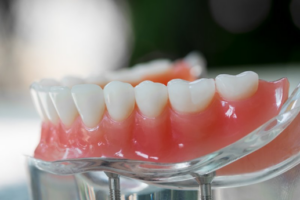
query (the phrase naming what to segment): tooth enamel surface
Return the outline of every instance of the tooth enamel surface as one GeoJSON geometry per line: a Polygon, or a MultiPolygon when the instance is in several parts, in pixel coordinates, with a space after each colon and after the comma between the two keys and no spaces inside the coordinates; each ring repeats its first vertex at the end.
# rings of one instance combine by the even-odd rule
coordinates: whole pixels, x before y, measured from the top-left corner
{"type": "Polygon", "coordinates": [[[209,105],[215,94],[215,83],[213,79],[200,79],[190,83],[186,81],[179,79],[174,79],[168,83],[168,87],[169,99],[173,109],[179,112],[186,113],[193,113],[201,111],[205,109],[209,105]]]}
{"type": "Polygon", "coordinates": [[[106,106],[109,113],[111,117],[115,120],[120,121],[126,119],[132,112],[135,106],[135,98],[134,89],[130,84],[117,81],[112,81],[105,86],[104,90],[104,94],[106,106]]]}
{"type": "Polygon", "coordinates": [[[134,72],[142,77],[143,76],[160,74],[164,73],[171,69],[171,65],[172,65],[171,61],[170,61],[166,59],[159,59],[147,63],[141,64],[139,64],[133,67],[132,70],[134,72]]]}
{"type": "Polygon", "coordinates": [[[144,81],[135,87],[135,99],[140,111],[146,116],[149,117],[155,117],[159,116],[165,107],[168,101],[168,91],[166,86],[160,83],[154,83],[150,81],[144,81]]]}
{"type": "Polygon", "coordinates": [[[42,120],[47,121],[47,117],[44,110],[42,106],[38,95],[39,85],[39,84],[35,82],[31,85],[30,90],[31,96],[34,103],[34,105],[39,115],[42,119],[42,120]]]}
{"type": "Polygon", "coordinates": [[[38,95],[42,106],[48,119],[54,124],[57,124],[59,120],[59,118],[55,108],[51,100],[49,93],[51,87],[53,86],[57,86],[60,84],[56,81],[51,79],[42,79],[39,83],[39,88],[38,95]]]}
{"type": "Polygon", "coordinates": [[[190,69],[191,74],[195,77],[199,77],[204,75],[204,77],[206,73],[205,68],[206,70],[206,61],[202,54],[198,52],[190,52],[184,59],[184,61],[190,66],[191,70],[190,69]]]}
{"type": "Polygon", "coordinates": [[[55,87],[51,87],[49,94],[56,110],[63,124],[67,125],[65,126],[70,126],[78,115],[78,113],[72,98],[71,93],[71,89],[67,87],[59,86],[53,86],[55,87]]]}
{"type": "Polygon", "coordinates": [[[258,75],[254,72],[250,71],[248,71],[237,75],[236,76],[223,74],[216,77],[216,85],[218,93],[225,99],[228,100],[239,100],[244,99],[251,96],[256,92],[258,87],[259,79],[258,75]]]}
{"type": "Polygon", "coordinates": [[[103,115],[105,110],[105,105],[103,91],[100,86],[93,84],[80,84],[82,85],[77,85],[73,86],[71,92],[72,92],[72,96],[79,113],[83,122],[87,127],[92,128],[96,127],[102,118],[103,115]]]}
{"type": "Polygon", "coordinates": [[[83,84],[84,82],[81,78],[69,76],[67,76],[63,78],[62,77],[61,82],[60,80],[62,86],[65,86],[70,88],[75,85],[79,84],[83,84]]]}

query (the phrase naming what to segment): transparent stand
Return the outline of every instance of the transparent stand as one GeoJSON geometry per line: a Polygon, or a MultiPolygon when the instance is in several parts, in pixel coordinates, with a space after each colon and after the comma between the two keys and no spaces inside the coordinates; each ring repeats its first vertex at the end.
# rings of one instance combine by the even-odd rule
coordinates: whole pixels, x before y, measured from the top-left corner
{"type": "MultiPolygon", "coordinates": [[[[75,174],[77,185],[81,185],[79,191],[81,199],[99,199],[94,188],[107,187],[107,195],[105,199],[117,200],[125,198],[127,194],[143,194],[147,189],[147,194],[156,194],[160,189],[165,192],[168,188],[171,192],[178,190],[189,191],[194,190],[201,191],[201,195],[196,198],[204,200],[212,199],[212,195],[211,188],[219,188],[238,187],[261,182],[275,177],[289,170],[300,163],[300,133],[300,86],[298,86],[283,106],[278,116],[270,120],[254,131],[238,141],[222,149],[204,156],[186,162],[176,163],[156,163],[124,159],[92,158],[73,159],[48,162],[30,157],[28,157],[28,162],[30,166],[34,166],[40,170],[53,174],[61,175],[73,175],[75,174]],[[123,185],[118,176],[127,177],[123,185]],[[251,170],[244,167],[249,165],[253,166],[251,170]],[[134,187],[134,181],[140,182],[134,187]],[[93,187],[86,186],[94,182],[93,187]],[[110,180],[104,184],[102,180],[110,180]],[[270,158],[268,162],[263,161],[267,158],[270,158]],[[105,170],[106,174],[102,173],[98,173],[105,170]],[[85,198],[92,195],[95,197],[85,198]],[[84,188],[88,188],[87,192],[84,188]]],[[[165,197],[157,199],[177,199],[172,195],[165,198],[165,197]]],[[[154,195],[150,199],[155,199],[154,195]]]]}

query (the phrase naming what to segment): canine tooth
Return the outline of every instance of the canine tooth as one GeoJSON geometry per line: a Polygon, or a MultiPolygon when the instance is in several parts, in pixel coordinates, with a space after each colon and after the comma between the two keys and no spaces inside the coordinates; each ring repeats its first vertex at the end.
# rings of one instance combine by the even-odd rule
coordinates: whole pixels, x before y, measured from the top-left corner
{"type": "Polygon", "coordinates": [[[160,115],[166,105],[168,101],[168,91],[166,86],[160,83],[154,83],[150,81],[144,81],[135,87],[135,96],[136,102],[140,110],[145,116],[152,117],[156,117],[160,115]]]}
{"type": "Polygon", "coordinates": [[[38,94],[40,100],[43,108],[47,117],[53,124],[57,124],[59,120],[59,118],[55,108],[51,100],[49,93],[51,86],[58,86],[59,84],[58,82],[52,79],[43,79],[39,82],[40,88],[38,94]]]}
{"type": "Polygon", "coordinates": [[[104,94],[106,106],[111,117],[115,120],[120,121],[126,119],[132,112],[135,106],[135,98],[134,89],[131,84],[121,82],[119,81],[112,81],[105,86],[104,90],[104,94]]]}
{"type": "Polygon", "coordinates": [[[83,84],[84,82],[81,78],[70,76],[66,76],[62,78],[61,81],[61,85],[64,86],[71,88],[73,86],[79,84],[83,84]]]}
{"type": "Polygon", "coordinates": [[[77,110],[73,101],[71,94],[71,89],[67,87],[59,86],[54,86],[53,88],[52,86],[49,93],[55,108],[63,124],[67,125],[65,126],[70,126],[73,122],[77,116],[78,114],[77,110]]]}
{"type": "Polygon", "coordinates": [[[30,91],[32,99],[33,99],[34,105],[39,115],[42,119],[43,120],[47,120],[47,117],[43,108],[41,104],[41,102],[38,95],[39,85],[39,84],[35,82],[31,84],[30,91]]]}
{"type": "Polygon", "coordinates": [[[239,100],[244,99],[251,96],[256,92],[258,87],[259,79],[258,75],[254,72],[250,71],[247,71],[242,73],[235,76],[233,75],[228,75],[224,74],[216,76],[216,86],[219,93],[222,97],[228,100],[239,100]]]}
{"type": "Polygon", "coordinates": [[[168,83],[168,89],[170,102],[174,110],[185,113],[193,113],[201,111],[205,109],[210,103],[214,96],[215,92],[215,83],[213,79],[200,79],[190,83],[186,81],[179,79],[174,79],[168,83]]]}
{"type": "Polygon", "coordinates": [[[80,84],[82,85],[77,85],[73,86],[71,91],[76,106],[83,122],[86,126],[92,128],[96,127],[102,118],[103,115],[105,110],[105,105],[103,91],[100,86],[93,84],[80,84]]]}

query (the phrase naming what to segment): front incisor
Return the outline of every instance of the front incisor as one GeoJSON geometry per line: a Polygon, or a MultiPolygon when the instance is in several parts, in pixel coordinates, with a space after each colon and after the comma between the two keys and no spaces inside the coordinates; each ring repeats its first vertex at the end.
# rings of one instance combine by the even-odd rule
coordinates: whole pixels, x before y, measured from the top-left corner
{"type": "Polygon", "coordinates": [[[134,89],[131,84],[118,81],[112,81],[105,86],[104,90],[104,94],[106,106],[107,109],[109,114],[114,120],[119,121],[123,120],[129,117],[129,116],[132,112],[134,110],[135,104],[135,98],[134,89]]]}
{"type": "Polygon", "coordinates": [[[158,83],[154,83],[150,81],[144,81],[135,87],[135,96],[138,107],[142,114],[148,117],[156,117],[160,115],[164,109],[168,101],[168,93],[167,88],[164,84],[158,83]]]}

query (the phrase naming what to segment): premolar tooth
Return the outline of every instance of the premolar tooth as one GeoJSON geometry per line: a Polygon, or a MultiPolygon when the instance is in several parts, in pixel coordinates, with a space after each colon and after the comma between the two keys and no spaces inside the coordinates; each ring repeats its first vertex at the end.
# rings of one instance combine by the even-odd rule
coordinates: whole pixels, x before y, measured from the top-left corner
{"type": "Polygon", "coordinates": [[[82,85],[77,85],[73,86],[71,91],[76,106],[78,110],[83,122],[87,127],[92,128],[96,127],[102,118],[103,115],[105,110],[105,105],[103,91],[100,86],[93,84],[80,84],[82,85]]]}
{"type": "Polygon", "coordinates": [[[77,110],[73,101],[71,94],[71,89],[67,87],[59,86],[55,86],[50,88],[50,96],[58,114],[63,124],[67,125],[65,126],[70,126],[73,122],[77,116],[78,114],[77,110]]]}
{"type": "Polygon", "coordinates": [[[136,102],[140,110],[145,116],[150,117],[155,117],[159,116],[165,107],[168,101],[168,91],[166,86],[160,83],[154,83],[150,81],[144,81],[135,87],[135,94],[136,102]]]}
{"type": "Polygon", "coordinates": [[[104,90],[104,94],[106,106],[111,117],[115,120],[120,121],[126,119],[132,112],[134,108],[135,104],[135,98],[134,89],[130,84],[117,81],[112,81],[105,86],[104,90]]]}
{"type": "Polygon", "coordinates": [[[39,85],[39,84],[35,82],[31,84],[30,91],[32,99],[33,99],[34,105],[39,115],[42,119],[42,120],[46,121],[48,120],[44,110],[42,106],[41,102],[38,95],[39,85]]]}
{"type": "Polygon", "coordinates": [[[168,87],[169,97],[171,104],[174,110],[184,113],[193,113],[201,111],[205,109],[210,103],[214,96],[215,92],[215,83],[213,79],[200,79],[190,83],[186,81],[179,79],[174,79],[168,83],[168,87]]]}
{"type": "Polygon", "coordinates": [[[64,86],[71,88],[72,88],[72,86],[79,84],[83,84],[84,82],[81,78],[70,76],[65,76],[65,77],[61,79],[61,85],[64,86]]]}
{"type": "Polygon", "coordinates": [[[58,82],[52,79],[42,79],[39,83],[40,89],[39,87],[38,95],[41,102],[43,108],[47,117],[53,124],[57,124],[59,120],[59,118],[55,108],[51,100],[49,93],[51,87],[54,86],[58,86],[59,84],[58,82]]]}
{"type": "Polygon", "coordinates": [[[233,75],[228,75],[224,74],[216,76],[216,86],[219,93],[224,99],[229,100],[239,100],[244,99],[251,96],[256,92],[258,87],[259,79],[258,75],[254,72],[250,71],[247,71],[242,73],[235,76],[233,75]]]}

